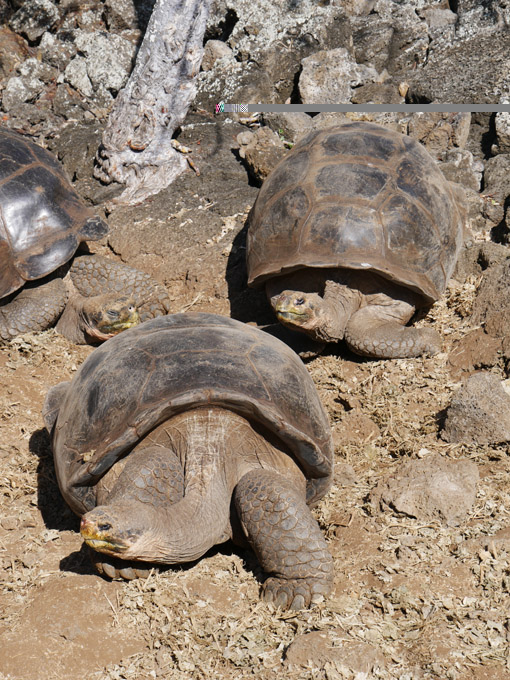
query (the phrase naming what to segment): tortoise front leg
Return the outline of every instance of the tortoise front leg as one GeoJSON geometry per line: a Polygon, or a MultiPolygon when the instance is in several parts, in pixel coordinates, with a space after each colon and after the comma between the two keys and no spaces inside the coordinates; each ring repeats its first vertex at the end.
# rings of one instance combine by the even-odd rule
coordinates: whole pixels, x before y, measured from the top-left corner
{"type": "Polygon", "coordinates": [[[259,469],[246,473],[238,483],[234,491],[235,506],[245,533],[263,569],[270,574],[263,587],[262,599],[285,609],[300,609],[328,594],[331,590],[333,582],[333,561],[324,538],[305,501],[305,492],[275,471],[259,469]]]}
{"type": "Polygon", "coordinates": [[[44,284],[38,283],[33,287],[28,286],[22,290],[10,301],[0,306],[0,343],[8,341],[25,332],[45,330],[53,325],[62,313],[67,301],[67,293],[66,286],[62,279],[56,278],[44,284]]]}
{"type": "Polygon", "coordinates": [[[369,305],[360,309],[353,314],[346,327],[344,338],[346,343],[352,351],[360,355],[378,358],[406,358],[437,354],[441,349],[441,340],[439,335],[434,329],[409,327],[405,325],[414,313],[415,307],[409,303],[401,300],[394,300],[391,304],[383,305],[369,305]]]}

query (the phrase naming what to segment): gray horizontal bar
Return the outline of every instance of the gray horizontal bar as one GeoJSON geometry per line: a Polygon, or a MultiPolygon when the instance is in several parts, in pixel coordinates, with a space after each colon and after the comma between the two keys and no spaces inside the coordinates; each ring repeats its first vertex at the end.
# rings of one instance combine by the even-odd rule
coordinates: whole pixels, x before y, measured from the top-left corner
{"type": "MultiPolygon", "coordinates": [[[[287,112],[291,113],[296,112],[400,112],[404,113],[413,112],[510,112],[510,104],[418,104],[414,105],[404,104],[389,104],[385,105],[375,104],[352,105],[346,104],[250,104],[242,106],[246,112],[287,112]]],[[[226,103],[224,110],[228,111],[226,103]]]]}

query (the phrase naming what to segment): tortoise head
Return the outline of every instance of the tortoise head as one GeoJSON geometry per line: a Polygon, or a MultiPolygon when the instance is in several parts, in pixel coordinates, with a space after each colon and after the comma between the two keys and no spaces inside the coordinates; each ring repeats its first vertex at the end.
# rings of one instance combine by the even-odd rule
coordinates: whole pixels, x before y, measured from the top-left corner
{"type": "Polygon", "coordinates": [[[295,330],[300,330],[304,332],[313,333],[315,329],[323,323],[323,300],[321,296],[315,293],[307,293],[286,290],[271,299],[271,304],[279,321],[285,325],[295,330]]]}
{"type": "Polygon", "coordinates": [[[129,297],[107,294],[86,299],[81,310],[81,321],[87,336],[97,341],[103,341],[140,323],[140,317],[134,300],[129,297]]]}
{"type": "Polygon", "coordinates": [[[89,547],[99,552],[125,559],[155,559],[150,523],[140,512],[134,512],[129,507],[110,505],[108,506],[98,506],[84,515],[81,520],[80,529],[82,537],[89,547]]]}

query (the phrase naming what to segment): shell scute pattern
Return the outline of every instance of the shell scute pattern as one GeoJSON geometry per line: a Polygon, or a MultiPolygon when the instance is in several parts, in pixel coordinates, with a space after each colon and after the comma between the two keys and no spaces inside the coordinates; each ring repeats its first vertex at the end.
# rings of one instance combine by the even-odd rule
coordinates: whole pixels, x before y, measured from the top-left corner
{"type": "Polygon", "coordinates": [[[0,286],[0,297],[4,297],[22,287],[26,281],[41,278],[52,272],[71,258],[82,240],[102,238],[107,230],[106,225],[94,215],[92,210],[84,205],[67,180],[56,158],[50,153],[21,135],[12,131],[0,128],[0,262],[1,269],[0,286]]]}
{"type": "Polygon", "coordinates": [[[59,451],[61,490],[72,508],[82,508],[87,502],[87,484],[91,484],[123,455],[127,449],[160,423],[180,411],[203,405],[223,406],[255,420],[271,430],[292,450],[306,475],[315,479],[319,490],[328,485],[332,464],[332,448],[328,421],[308,372],[298,357],[285,345],[273,337],[233,320],[209,314],[189,313],[157,318],[117,336],[99,348],[85,361],[72,383],[72,387],[59,412],[54,435],[54,449],[59,451]],[[95,453],[89,461],[88,454],[92,449],[95,453]]]}
{"type": "Polygon", "coordinates": [[[452,271],[462,238],[462,220],[451,190],[432,158],[415,140],[372,124],[359,122],[311,133],[297,143],[290,154],[278,165],[270,179],[263,185],[250,215],[248,235],[248,278],[250,285],[260,285],[271,277],[305,267],[329,267],[367,268],[419,292],[429,303],[440,296],[452,271]],[[299,157],[301,180],[296,180],[292,168],[295,156],[299,157]]]}

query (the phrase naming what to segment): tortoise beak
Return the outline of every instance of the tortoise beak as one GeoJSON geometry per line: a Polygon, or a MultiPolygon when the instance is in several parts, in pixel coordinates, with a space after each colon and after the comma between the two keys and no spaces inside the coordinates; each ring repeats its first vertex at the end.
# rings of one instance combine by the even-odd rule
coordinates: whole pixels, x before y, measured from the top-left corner
{"type": "Polygon", "coordinates": [[[107,524],[108,528],[101,526],[95,521],[84,516],[81,520],[80,527],[80,533],[85,542],[92,548],[97,551],[112,554],[116,554],[125,552],[129,546],[117,538],[109,537],[108,530],[112,528],[107,524]]]}
{"type": "Polygon", "coordinates": [[[139,324],[140,322],[140,317],[138,311],[134,305],[129,304],[122,308],[119,312],[115,313],[115,318],[109,319],[102,323],[99,328],[102,334],[106,336],[112,336],[139,324]]]}
{"type": "Polygon", "coordinates": [[[281,293],[274,301],[274,310],[278,319],[283,320],[290,320],[308,315],[309,311],[305,304],[304,298],[298,296],[281,293]]]}

